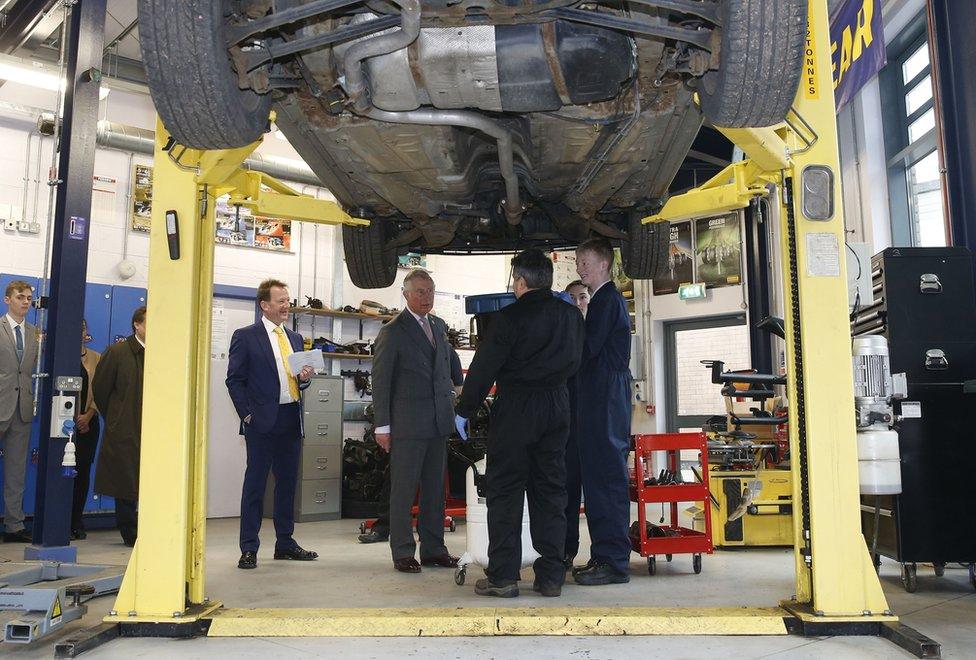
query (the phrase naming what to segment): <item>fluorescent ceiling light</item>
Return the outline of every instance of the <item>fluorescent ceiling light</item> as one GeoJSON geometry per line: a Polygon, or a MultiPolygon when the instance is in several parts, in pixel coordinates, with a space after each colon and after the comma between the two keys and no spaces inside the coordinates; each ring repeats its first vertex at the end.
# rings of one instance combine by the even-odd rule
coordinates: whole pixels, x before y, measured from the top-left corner
{"type": "MultiPolygon", "coordinates": [[[[59,77],[42,66],[27,66],[5,61],[0,61],[0,79],[50,91],[57,91],[59,86],[59,77]]],[[[103,85],[99,89],[99,99],[104,100],[108,95],[110,90],[103,85]]],[[[64,91],[64,84],[62,80],[60,87],[64,91]]]]}

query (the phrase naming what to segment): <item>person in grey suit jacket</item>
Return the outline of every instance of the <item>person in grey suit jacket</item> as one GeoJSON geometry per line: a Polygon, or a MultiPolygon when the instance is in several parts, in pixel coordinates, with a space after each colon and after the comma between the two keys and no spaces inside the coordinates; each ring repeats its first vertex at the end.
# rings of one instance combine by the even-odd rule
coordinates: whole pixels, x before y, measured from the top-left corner
{"type": "Polygon", "coordinates": [[[444,543],[444,480],[447,438],[454,428],[453,391],[450,351],[446,338],[447,327],[443,320],[429,313],[433,306],[435,284],[428,272],[416,268],[405,277],[403,287],[406,309],[381,329],[375,343],[372,373],[374,417],[377,443],[391,454],[390,543],[395,570],[417,574],[423,566],[455,567],[459,559],[450,555],[444,543]],[[411,510],[419,484],[420,491],[417,527],[420,541],[420,564],[416,559],[411,510]]]}
{"type": "Polygon", "coordinates": [[[4,541],[30,543],[31,537],[24,527],[23,499],[29,444],[33,414],[33,386],[32,379],[39,343],[39,330],[24,320],[32,302],[32,288],[27,282],[17,280],[6,286],[4,300],[8,310],[0,320],[0,446],[3,450],[4,462],[4,541]]]}

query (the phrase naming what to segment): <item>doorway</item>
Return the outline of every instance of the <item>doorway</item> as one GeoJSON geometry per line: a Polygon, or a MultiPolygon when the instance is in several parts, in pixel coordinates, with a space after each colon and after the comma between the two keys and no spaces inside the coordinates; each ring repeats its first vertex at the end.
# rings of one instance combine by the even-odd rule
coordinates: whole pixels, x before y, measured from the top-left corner
{"type": "Polygon", "coordinates": [[[246,464],[246,452],[244,438],[239,433],[239,418],[229,396],[225,383],[228,365],[228,351],[230,340],[235,330],[253,324],[255,320],[255,304],[253,291],[245,298],[214,297],[213,303],[212,336],[210,379],[210,399],[207,494],[207,518],[231,518],[240,516],[240,501],[246,464]]]}

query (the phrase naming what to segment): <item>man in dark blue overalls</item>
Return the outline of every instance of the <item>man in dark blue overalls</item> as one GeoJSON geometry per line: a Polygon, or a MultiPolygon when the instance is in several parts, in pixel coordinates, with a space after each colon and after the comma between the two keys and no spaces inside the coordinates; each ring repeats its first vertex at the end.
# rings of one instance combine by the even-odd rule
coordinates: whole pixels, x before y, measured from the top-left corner
{"type": "Polygon", "coordinates": [[[586,517],[591,540],[591,559],[587,565],[573,570],[575,581],[582,585],[598,585],[629,582],[629,559],[631,548],[628,532],[630,513],[627,456],[630,449],[631,391],[629,366],[631,341],[630,320],[625,301],[611,280],[610,271],[615,255],[607,239],[597,238],[584,242],[577,250],[577,272],[592,294],[585,320],[586,333],[582,362],[576,380],[579,405],[577,410],[578,434],[581,474],[586,500],[586,517]]]}

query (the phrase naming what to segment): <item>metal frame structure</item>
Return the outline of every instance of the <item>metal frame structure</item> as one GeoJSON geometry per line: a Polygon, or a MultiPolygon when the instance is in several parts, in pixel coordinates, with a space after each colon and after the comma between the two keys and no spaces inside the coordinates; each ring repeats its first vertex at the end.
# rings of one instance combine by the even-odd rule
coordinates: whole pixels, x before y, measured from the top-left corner
{"type": "MultiPolygon", "coordinates": [[[[140,484],[140,534],[114,609],[105,622],[120,623],[122,635],[191,635],[206,630],[210,636],[338,636],[555,634],[783,634],[795,630],[810,634],[884,634],[901,638],[864,544],[859,525],[857,460],[853,417],[837,411],[854,410],[839,183],[839,163],[831,75],[826,0],[811,0],[806,63],[790,124],[774,128],[722,130],[751,157],[733,165],[699,188],[671,199],[658,214],[643,221],[702,216],[742,207],[776,188],[786,266],[787,335],[790,364],[791,435],[796,503],[796,588],[793,600],[768,608],[483,608],[394,610],[384,609],[225,609],[205,596],[203,561],[206,501],[206,456],[209,379],[210,307],[213,270],[213,210],[215,197],[232,189],[247,193],[238,165],[255,146],[220,152],[194,152],[171,145],[161,124],[156,132],[154,216],[150,241],[149,314],[154,320],[148,333],[140,484]],[[817,222],[803,214],[807,167],[820,164],[834,174],[831,217],[817,222]],[[175,209],[181,221],[181,258],[169,258],[164,213],[175,209]]],[[[300,198],[289,201],[293,215],[330,223],[358,223],[332,204],[300,198]]]]}
{"type": "Polygon", "coordinates": [[[50,413],[57,377],[76,377],[80,375],[79,345],[86,287],[89,239],[91,228],[91,202],[95,152],[95,135],[98,110],[106,0],[86,0],[71,8],[67,31],[65,76],[66,80],[57,180],[48,184],[58,186],[51,256],[50,291],[43,368],[47,376],[38,379],[40,436],[37,489],[32,545],[25,550],[25,558],[75,562],[77,550],[69,541],[73,479],[62,475],[62,460],[66,439],[52,437],[50,413]]]}
{"type": "Polygon", "coordinates": [[[0,602],[5,612],[16,611],[22,613],[19,618],[5,622],[3,642],[10,644],[30,644],[60,629],[68,623],[84,616],[88,608],[81,601],[82,597],[89,599],[117,591],[122,578],[122,566],[64,564],[56,562],[5,563],[0,571],[0,602]]]}

